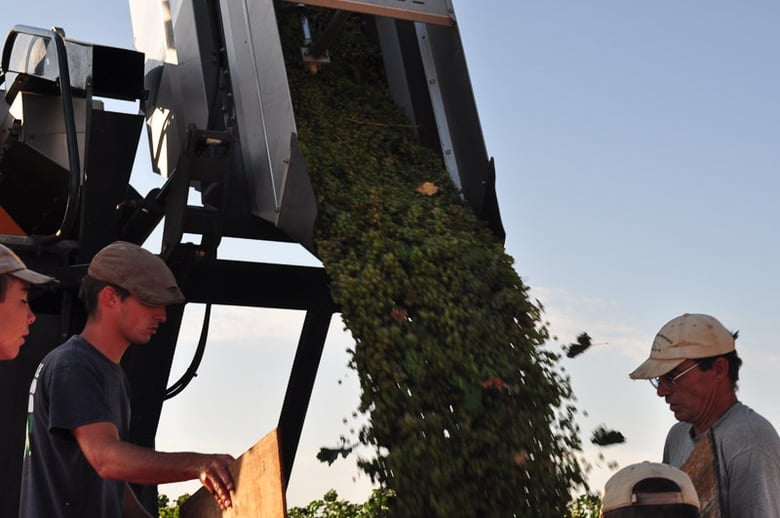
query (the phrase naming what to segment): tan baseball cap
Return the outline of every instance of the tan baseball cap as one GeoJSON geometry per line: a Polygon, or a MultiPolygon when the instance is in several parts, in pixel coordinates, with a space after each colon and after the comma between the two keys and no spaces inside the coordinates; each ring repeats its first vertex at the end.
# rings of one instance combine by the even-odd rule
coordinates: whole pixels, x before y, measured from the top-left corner
{"type": "Polygon", "coordinates": [[[117,241],[101,249],[93,258],[89,265],[87,273],[95,279],[118,286],[128,291],[146,305],[153,306],[176,304],[185,302],[185,298],[178,286],[174,276],[166,264],[160,257],[137,245],[127,242],[117,241]]]}
{"type": "Polygon", "coordinates": [[[58,282],[53,278],[28,269],[22,260],[11,250],[4,245],[0,245],[0,274],[7,274],[34,285],[41,285],[53,282],[58,282]]]}
{"type": "Polygon", "coordinates": [[[685,504],[700,509],[700,503],[694,486],[689,476],[684,472],[670,465],[645,461],[640,463],[630,465],[615,473],[605,484],[602,497],[601,517],[607,512],[622,508],[634,506],[646,506],[676,504],[685,504]],[[664,479],[672,482],[680,489],[676,491],[652,492],[643,492],[634,490],[638,483],[648,479],[664,479]]]}
{"type": "Polygon", "coordinates": [[[704,314],[690,314],[686,313],[667,322],[656,335],[651,347],[650,357],[629,375],[631,379],[649,379],[664,375],[688,359],[706,358],[725,354],[735,350],[735,338],[733,333],[729,331],[715,318],[704,314]]]}

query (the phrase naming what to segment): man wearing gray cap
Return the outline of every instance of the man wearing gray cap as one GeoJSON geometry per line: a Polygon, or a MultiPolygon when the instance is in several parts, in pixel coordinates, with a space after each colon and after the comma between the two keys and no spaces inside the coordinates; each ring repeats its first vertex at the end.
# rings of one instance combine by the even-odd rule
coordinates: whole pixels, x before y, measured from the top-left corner
{"type": "Polygon", "coordinates": [[[128,483],[159,484],[199,478],[224,510],[230,506],[234,482],[227,468],[234,459],[230,455],[183,452],[173,453],[159,452],[127,442],[130,419],[129,383],[119,362],[131,343],[146,344],[166,318],[166,305],[184,303],[184,298],[171,271],[159,257],[134,244],[117,241],[102,249],[92,260],[82,284],[81,295],[87,311],[87,322],[81,334],[74,336],[47,355],[38,366],[31,388],[27,443],[23,468],[20,518],[45,517],[49,518],[68,517],[113,518],[121,516],[149,516],[135,497],[128,483]]]}
{"type": "Polygon", "coordinates": [[[51,277],[29,270],[19,257],[7,247],[0,245],[0,360],[10,360],[15,358],[29,333],[29,326],[37,319],[30,308],[28,299],[30,287],[36,285],[42,285],[56,281],[51,277]]]}
{"type": "Polygon", "coordinates": [[[738,400],[736,394],[741,362],[735,348],[736,333],[729,332],[716,318],[701,314],[684,314],[666,323],[654,338],[649,358],[629,375],[633,379],[649,379],[660,397],[664,398],[678,421],[669,431],[664,448],[663,461],[681,468],[699,443],[707,436],[712,443],[722,515],[732,518],[753,517],[757,518],[780,517],[780,438],[770,422],[738,400]]]}

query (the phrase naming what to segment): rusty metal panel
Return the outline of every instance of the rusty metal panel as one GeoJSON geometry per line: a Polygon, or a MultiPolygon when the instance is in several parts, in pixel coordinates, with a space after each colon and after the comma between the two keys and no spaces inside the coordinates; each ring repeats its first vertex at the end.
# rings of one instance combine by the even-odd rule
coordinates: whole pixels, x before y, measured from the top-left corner
{"type": "Polygon", "coordinates": [[[450,0],[285,0],[289,2],[349,11],[410,21],[440,25],[450,26],[454,24],[453,8],[450,0]]]}

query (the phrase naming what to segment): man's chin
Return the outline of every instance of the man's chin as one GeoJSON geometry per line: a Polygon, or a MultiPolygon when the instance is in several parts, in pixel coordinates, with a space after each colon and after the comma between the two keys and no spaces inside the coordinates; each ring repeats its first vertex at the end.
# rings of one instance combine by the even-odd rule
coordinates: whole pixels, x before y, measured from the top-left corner
{"type": "Polygon", "coordinates": [[[18,344],[20,345],[14,347],[8,348],[4,347],[0,347],[0,361],[5,360],[11,360],[15,359],[18,355],[22,344],[18,344]]]}

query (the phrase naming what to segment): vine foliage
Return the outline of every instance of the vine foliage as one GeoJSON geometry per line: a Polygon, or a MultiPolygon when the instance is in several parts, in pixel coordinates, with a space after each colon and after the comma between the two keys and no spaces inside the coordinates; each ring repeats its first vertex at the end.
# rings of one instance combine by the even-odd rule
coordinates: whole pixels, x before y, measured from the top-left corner
{"type": "MultiPolygon", "coordinates": [[[[528,291],[501,242],[470,209],[446,172],[440,153],[418,144],[415,130],[390,97],[380,52],[363,17],[353,14],[329,50],[331,63],[313,74],[301,64],[302,36],[298,9],[281,2],[277,10],[300,141],[318,202],[316,249],[332,282],[332,294],[355,341],[350,364],[358,373],[362,391],[360,409],[370,417],[357,436],[375,455],[361,462],[362,469],[392,493],[391,515],[406,517],[433,516],[565,516],[572,490],[584,481],[576,453],[581,450],[570,384],[558,367],[559,356],[544,346],[549,336],[538,305],[529,300],[528,291]]],[[[312,9],[307,12],[314,36],[323,31],[334,11],[312,9]]]]}

